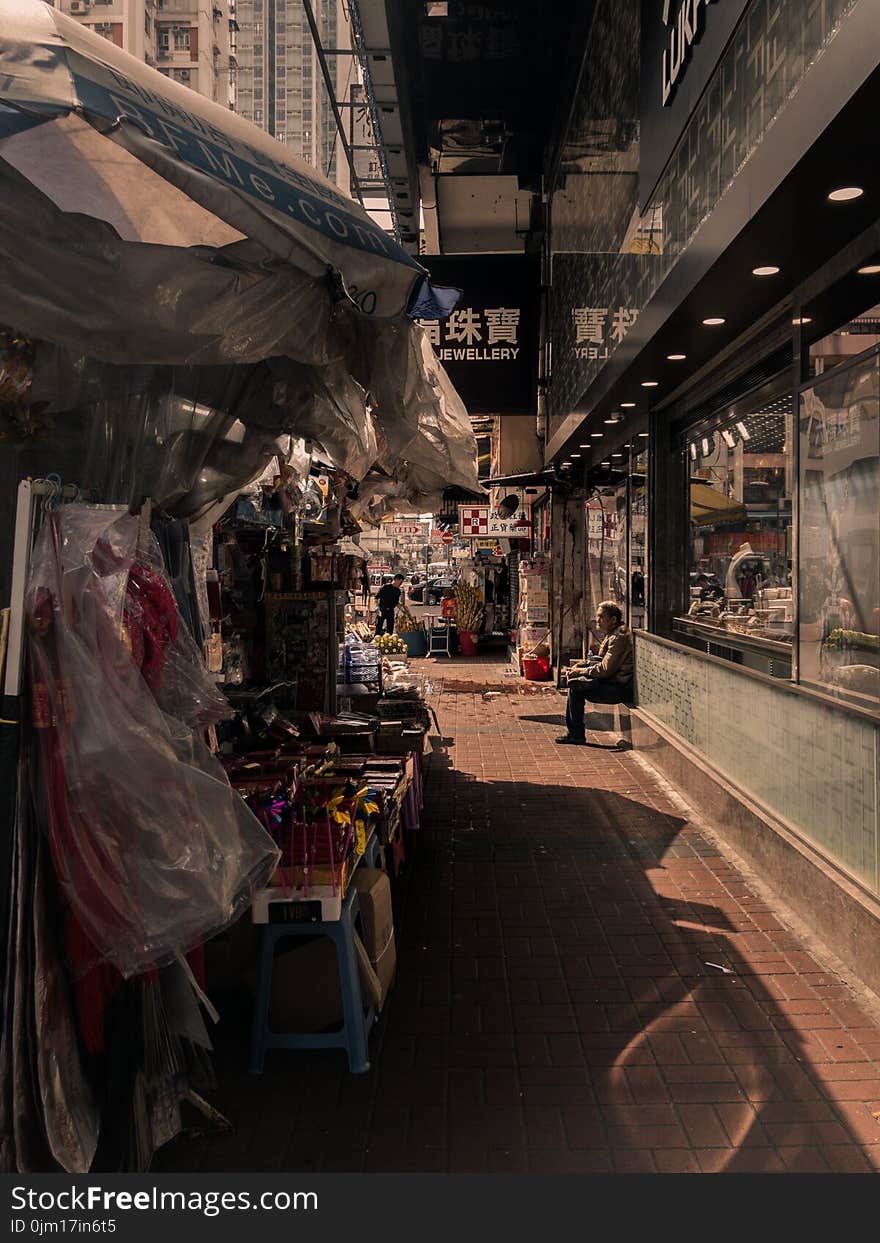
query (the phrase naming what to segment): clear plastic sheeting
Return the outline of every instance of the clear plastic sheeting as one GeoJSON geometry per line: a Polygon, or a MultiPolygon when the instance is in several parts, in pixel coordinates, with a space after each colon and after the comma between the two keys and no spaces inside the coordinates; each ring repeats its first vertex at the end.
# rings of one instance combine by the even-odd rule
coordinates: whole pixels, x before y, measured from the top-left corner
{"type": "MultiPolygon", "coordinates": [[[[409,499],[427,509],[451,486],[482,494],[477,473],[477,449],[467,410],[435,354],[421,324],[370,325],[367,358],[370,391],[379,441],[378,465],[395,480],[401,490],[394,499],[409,499]]],[[[392,493],[386,489],[376,494],[390,497],[392,493]]]]}
{"type": "Polygon", "coordinates": [[[366,402],[366,394],[342,364],[320,368],[297,368],[284,359],[272,359],[268,365],[277,378],[272,389],[273,402],[283,426],[299,437],[318,443],[333,464],[361,480],[375,463],[378,452],[377,436],[366,402]]]}
{"type": "Polygon", "coordinates": [[[339,355],[331,336],[333,301],[325,275],[314,276],[268,255],[263,247],[246,240],[221,247],[161,245],[122,240],[110,224],[82,214],[65,212],[0,158],[0,301],[15,310],[16,327],[25,334],[66,346],[70,351],[111,363],[199,364],[254,363],[272,355],[285,355],[303,363],[324,364],[339,355]]]}
{"type": "MultiPolygon", "coordinates": [[[[148,556],[138,554],[139,520],[118,507],[73,504],[50,513],[37,539],[27,594],[36,752],[35,791],[61,893],[95,950],[95,961],[107,961],[127,977],[166,963],[223,929],[244,911],[255,888],[267,884],[279,856],[273,842],[229,786],[222,768],[186,722],[159,705],[180,710],[180,699],[198,679],[194,669],[185,688],[177,661],[188,656],[179,646],[179,619],[169,585],[148,556]]],[[[203,698],[189,719],[212,709],[203,698]]]]}

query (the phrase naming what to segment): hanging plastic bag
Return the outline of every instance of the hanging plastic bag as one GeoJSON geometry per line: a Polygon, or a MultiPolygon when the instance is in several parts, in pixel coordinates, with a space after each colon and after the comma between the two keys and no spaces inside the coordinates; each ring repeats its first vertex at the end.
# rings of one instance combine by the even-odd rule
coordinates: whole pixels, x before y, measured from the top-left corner
{"type": "Polygon", "coordinates": [[[274,844],[229,785],[220,764],[184,720],[159,706],[164,702],[192,721],[205,705],[186,713],[182,698],[180,627],[172,594],[148,560],[137,560],[138,521],[120,507],[69,505],[51,514],[36,541],[28,593],[33,718],[39,750],[35,790],[61,892],[95,950],[94,960],[110,962],[126,977],[165,963],[222,930],[246,909],[254,889],[266,885],[279,857],[274,844]]]}

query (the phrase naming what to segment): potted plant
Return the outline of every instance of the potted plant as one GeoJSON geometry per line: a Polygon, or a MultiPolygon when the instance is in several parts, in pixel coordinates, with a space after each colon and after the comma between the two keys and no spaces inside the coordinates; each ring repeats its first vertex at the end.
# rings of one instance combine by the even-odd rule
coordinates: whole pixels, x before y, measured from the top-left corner
{"type": "Polygon", "coordinates": [[[456,608],[456,623],[461,653],[464,656],[475,656],[477,651],[477,635],[482,624],[484,613],[482,595],[474,586],[460,581],[455,588],[456,608]]]}

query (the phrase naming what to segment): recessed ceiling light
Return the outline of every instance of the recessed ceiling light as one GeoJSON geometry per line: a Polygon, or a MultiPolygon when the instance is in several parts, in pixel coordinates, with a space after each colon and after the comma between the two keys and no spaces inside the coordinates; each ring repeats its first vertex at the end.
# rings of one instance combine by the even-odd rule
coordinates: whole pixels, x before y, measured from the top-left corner
{"type": "Polygon", "coordinates": [[[844,202],[853,200],[861,197],[864,193],[863,188],[855,186],[837,188],[828,194],[828,199],[833,202],[844,202]]]}
{"type": "Polygon", "coordinates": [[[753,269],[752,274],[758,277],[766,277],[775,275],[779,273],[780,269],[778,266],[769,265],[765,266],[760,266],[753,269]]]}
{"type": "Polygon", "coordinates": [[[727,321],[722,317],[707,317],[702,320],[703,325],[708,326],[717,326],[722,325],[727,321]]]}
{"type": "Polygon", "coordinates": [[[681,361],[685,360],[687,356],[683,353],[675,353],[667,355],[667,361],[681,361]]]}
{"type": "Polygon", "coordinates": [[[566,460],[561,463],[562,468],[570,467],[573,463],[569,460],[566,460]]]}
{"type": "Polygon", "coordinates": [[[812,319],[809,317],[797,317],[792,320],[792,324],[796,326],[806,325],[812,322],[812,319]]]}
{"type": "Polygon", "coordinates": [[[622,458],[624,454],[617,452],[619,453],[613,453],[610,455],[612,459],[618,458],[622,458]]]}
{"type": "Polygon", "coordinates": [[[572,459],[579,458],[582,456],[579,452],[573,452],[572,451],[571,456],[572,459]]]}
{"type": "MultiPolygon", "coordinates": [[[[591,446],[587,443],[583,443],[578,446],[582,449],[589,449],[591,446]]],[[[601,433],[597,434],[601,436],[601,433]]]]}
{"type": "Polygon", "coordinates": [[[861,267],[857,271],[859,275],[875,275],[880,274],[880,264],[872,264],[861,267]]]}
{"type": "Polygon", "coordinates": [[[646,432],[642,432],[637,434],[640,436],[638,437],[643,438],[648,438],[650,433],[646,432]]]}
{"type": "Polygon", "coordinates": [[[641,383],[641,387],[649,388],[658,387],[659,382],[655,380],[647,380],[642,382],[641,383]]]}
{"type": "Polygon", "coordinates": [[[615,417],[609,417],[604,420],[605,425],[616,425],[620,420],[615,417]]]}
{"type": "Polygon", "coordinates": [[[621,408],[634,408],[637,404],[634,402],[621,402],[620,404],[621,408]]]}
{"type": "Polygon", "coordinates": [[[591,433],[591,438],[603,438],[604,434],[605,433],[596,432],[591,433]]]}

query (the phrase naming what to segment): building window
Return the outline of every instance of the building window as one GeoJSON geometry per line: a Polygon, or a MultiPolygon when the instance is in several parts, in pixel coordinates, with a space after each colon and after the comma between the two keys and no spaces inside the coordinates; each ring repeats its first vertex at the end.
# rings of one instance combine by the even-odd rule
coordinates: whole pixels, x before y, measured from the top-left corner
{"type": "Polygon", "coordinates": [[[263,119],[263,112],[262,108],[255,108],[254,111],[253,118],[255,123],[262,123],[263,119]]]}
{"type": "Polygon", "coordinates": [[[260,63],[256,65],[254,65],[253,70],[254,78],[263,79],[263,67],[260,63]]]}
{"type": "Polygon", "coordinates": [[[187,26],[176,26],[172,28],[174,51],[190,51],[190,28],[187,26]]]}
{"type": "Polygon", "coordinates": [[[286,142],[286,135],[285,131],[280,130],[276,132],[276,139],[281,142],[286,142]]]}
{"type": "Polygon", "coordinates": [[[263,37],[263,21],[255,21],[253,25],[253,33],[255,37],[263,37]]]}
{"type": "Polygon", "coordinates": [[[276,89],[276,98],[283,101],[286,96],[285,88],[282,86],[278,86],[276,89]]]}
{"type": "Polygon", "coordinates": [[[145,33],[149,36],[152,32],[152,21],[150,16],[145,10],[144,17],[144,25],[145,33]]]}
{"type": "Polygon", "coordinates": [[[174,80],[186,85],[189,85],[191,81],[191,69],[175,69],[173,73],[174,80]]]}

